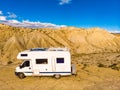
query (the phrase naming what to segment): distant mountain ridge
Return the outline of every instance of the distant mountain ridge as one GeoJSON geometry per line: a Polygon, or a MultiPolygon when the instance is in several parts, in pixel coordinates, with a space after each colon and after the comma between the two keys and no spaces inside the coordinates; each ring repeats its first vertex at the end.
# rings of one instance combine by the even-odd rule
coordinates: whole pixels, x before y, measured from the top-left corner
{"type": "Polygon", "coordinates": [[[16,55],[21,51],[32,48],[41,47],[45,48],[48,47],[66,47],[70,48],[72,54],[80,54],[85,53],[83,54],[95,53],[114,52],[120,52],[120,37],[112,34],[102,29],[98,28],[93,28],[89,29],[70,27],[64,27],[56,29],[46,28],[33,29],[27,28],[20,28],[8,26],[9,25],[0,24],[0,62],[2,63],[10,61],[16,61],[16,55]]]}

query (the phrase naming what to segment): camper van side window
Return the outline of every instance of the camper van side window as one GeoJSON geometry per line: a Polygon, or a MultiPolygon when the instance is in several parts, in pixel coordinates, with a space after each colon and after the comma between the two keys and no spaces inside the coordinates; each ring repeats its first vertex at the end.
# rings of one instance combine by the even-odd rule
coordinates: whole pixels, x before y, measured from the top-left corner
{"type": "Polygon", "coordinates": [[[21,56],[27,56],[27,54],[21,54],[21,56]]]}
{"type": "Polygon", "coordinates": [[[64,63],[64,58],[57,58],[56,57],[57,63],[64,63]]]}
{"type": "Polygon", "coordinates": [[[36,59],[36,64],[48,64],[48,60],[46,59],[36,59]]]}

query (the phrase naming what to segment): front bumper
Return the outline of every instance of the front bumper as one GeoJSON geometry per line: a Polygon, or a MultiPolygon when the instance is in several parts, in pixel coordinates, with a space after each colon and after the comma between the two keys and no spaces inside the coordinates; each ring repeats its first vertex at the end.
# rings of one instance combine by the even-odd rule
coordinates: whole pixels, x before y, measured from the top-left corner
{"type": "Polygon", "coordinates": [[[18,76],[18,72],[15,72],[15,75],[18,76]]]}

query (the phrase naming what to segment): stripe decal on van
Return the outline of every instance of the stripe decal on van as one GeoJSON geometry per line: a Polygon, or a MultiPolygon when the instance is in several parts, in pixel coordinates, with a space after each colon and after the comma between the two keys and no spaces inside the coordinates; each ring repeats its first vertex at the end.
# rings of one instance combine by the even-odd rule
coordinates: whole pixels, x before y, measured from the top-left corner
{"type": "Polygon", "coordinates": [[[25,73],[34,73],[32,72],[22,72],[25,73]]]}
{"type": "MultiPolygon", "coordinates": [[[[41,73],[49,73],[47,74],[52,73],[72,73],[70,72],[38,72],[41,73]]],[[[32,72],[23,72],[26,73],[34,73],[32,72]]]]}
{"type": "Polygon", "coordinates": [[[70,72],[38,72],[41,73],[72,73],[70,72]]]}

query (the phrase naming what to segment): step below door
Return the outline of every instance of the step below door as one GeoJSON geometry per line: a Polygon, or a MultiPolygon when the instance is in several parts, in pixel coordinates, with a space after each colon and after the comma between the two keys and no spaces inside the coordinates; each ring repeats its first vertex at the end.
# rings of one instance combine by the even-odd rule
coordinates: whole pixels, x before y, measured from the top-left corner
{"type": "Polygon", "coordinates": [[[34,71],[33,69],[33,75],[39,75],[40,73],[39,74],[39,69],[35,69],[34,71]]]}

